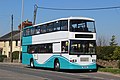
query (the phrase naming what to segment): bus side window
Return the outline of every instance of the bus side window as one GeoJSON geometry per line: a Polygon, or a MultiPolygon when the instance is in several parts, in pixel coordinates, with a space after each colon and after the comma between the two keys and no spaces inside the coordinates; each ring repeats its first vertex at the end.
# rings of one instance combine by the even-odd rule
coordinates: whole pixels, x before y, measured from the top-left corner
{"type": "Polygon", "coordinates": [[[47,25],[42,25],[41,28],[41,33],[46,33],[47,29],[47,27],[46,29],[47,25]]]}
{"type": "Polygon", "coordinates": [[[31,33],[29,34],[34,35],[35,33],[35,28],[34,27],[30,29],[31,31],[30,30],[31,33]]]}
{"type": "Polygon", "coordinates": [[[30,29],[28,29],[30,28],[26,29],[26,36],[29,36],[30,34],[30,29]]]}
{"type": "Polygon", "coordinates": [[[26,29],[24,29],[22,35],[25,36],[26,36],[26,29]]]}
{"type": "Polygon", "coordinates": [[[68,24],[67,26],[68,22],[67,20],[63,20],[65,21],[61,21],[61,30],[65,31],[68,30],[68,24]]]}
{"type": "Polygon", "coordinates": [[[35,46],[31,45],[29,45],[28,48],[28,53],[33,54],[31,53],[35,53],[35,46]]]}
{"type": "Polygon", "coordinates": [[[39,45],[35,45],[35,53],[40,53],[40,49],[41,50],[39,45]]]}
{"type": "Polygon", "coordinates": [[[62,50],[60,51],[64,52],[68,52],[68,41],[62,41],[61,44],[61,48],[62,50]]]}
{"type": "Polygon", "coordinates": [[[40,26],[36,26],[35,29],[36,27],[35,32],[37,34],[41,33],[40,32],[40,26]]]}
{"type": "Polygon", "coordinates": [[[46,52],[48,53],[52,53],[53,52],[52,49],[52,43],[48,43],[47,45],[46,43],[46,52]]]}
{"type": "Polygon", "coordinates": [[[47,25],[47,32],[49,32],[53,31],[53,23],[51,23],[47,25]]]}
{"type": "Polygon", "coordinates": [[[56,21],[55,23],[54,21],[54,31],[59,31],[60,29],[60,21],[56,21]]]}

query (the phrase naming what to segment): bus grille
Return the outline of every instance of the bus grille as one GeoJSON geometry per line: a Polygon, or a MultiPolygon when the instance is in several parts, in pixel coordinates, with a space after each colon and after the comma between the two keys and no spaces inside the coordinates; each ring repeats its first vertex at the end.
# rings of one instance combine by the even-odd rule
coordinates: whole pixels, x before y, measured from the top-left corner
{"type": "Polygon", "coordinates": [[[84,57],[80,58],[80,61],[83,62],[88,62],[89,60],[89,58],[87,57],[84,57]]]}

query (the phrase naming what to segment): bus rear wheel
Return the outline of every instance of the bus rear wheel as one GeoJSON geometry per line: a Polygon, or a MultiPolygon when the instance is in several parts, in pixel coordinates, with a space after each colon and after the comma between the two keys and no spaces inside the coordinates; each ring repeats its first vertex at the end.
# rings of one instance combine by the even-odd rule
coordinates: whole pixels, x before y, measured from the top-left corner
{"type": "Polygon", "coordinates": [[[34,68],[34,62],[32,58],[30,61],[30,67],[33,68],[34,68]]]}
{"type": "Polygon", "coordinates": [[[54,69],[55,71],[59,71],[60,69],[60,65],[59,60],[55,60],[54,65],[54,69]]]}

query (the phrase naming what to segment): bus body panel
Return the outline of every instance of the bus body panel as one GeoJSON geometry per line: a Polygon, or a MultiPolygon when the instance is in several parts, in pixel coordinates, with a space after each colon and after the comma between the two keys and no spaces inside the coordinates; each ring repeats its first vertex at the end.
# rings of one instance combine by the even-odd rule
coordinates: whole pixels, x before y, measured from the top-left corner
{"type": "MultiPolygon", "coordinates": [[[[52,55],[50,54],[38,54],[38,59],[34,59],[34,56],[32,54],[24,53],[23,52],[23,56],[27,56],[23,58],[25,59],[22,61],[25,61],[21,63],[29,65],[30,63],[30,59],[33,58],[34,60],[34,66],[39,67],[54,68],[54,62],[56,58],[59,60],[60,64],[60,69],[96,69],[96,62],[90,62],[92,63],[86,62],[88,63],[84,62],[80,63],[82,64],[75,62],[77,63],[73,62],[71,62],[70,63],[71,57],[70,58],[68,54],[59,55],[59,54],[52,55]],[[46,56],[46,57],[42,57],[44,56],[46,56]],[[48,56],[45,55],[50,55],[48,56]]],[[[73,58],[77,60],[78,61],[80,61],[80,58],[79,60],[80,57],[78,59],[74,57],[72,57],[73,58]]]]}
{"type": "MultiPolygon", "coordinates": [[[[62,68],[62,67],[64,67],[65,65],[62,64],[66,64],[68,62],[68,57],[69,57],[68,54],[65,55],[66,57],[61,56],[60,54],[46,54],[46,53],[45,54],[38,54],[38,59],[34,60],[35,61],[35,66],[37,66],[37,67],[48,67],[48,68],[54,68],[54,61],[55,61],[55,59],[58,59],[61,65],[60,67],[62,68]],[[66,58],[67,57],[67,58],[66,58]]],[[[34,58],[34,57],[33,57],[34,58]]]]}
{"type": "MultiPolygon", "coordinates": [[[[45,34],[32,36],[31,40],[33,40],[26,43],[28,43],[28,44],[32,42],[32,44],[39,44],[46,43],[57,42],[61,42],[59,41],[64,40],[62,41],[70,39],[77,40],[96,40],[96,33],[83,33],[85,32],[81,33],[75,32],[61,31],[57,31],[59,32],[47,33],[45,34]],[[77,34],[84,34],[82,35],[86,34],[93,35],[93,38],[75,38],[76,33],[77,34]],[[44,37],[44,38],[43,39],[43,37],[44,37]]],[[[31,38],[26,38],[26,40],[29,39],[31,38]]],[[[23,43],[27,44],[24,42],[23,42],[23,43]]]]}
{"type": "Polygon", "coordinates": [[[56,42],[60,42],[62,40],[66,40],[67,39],[68,41],[69,33],[68,31],[57,31],[59,32],[48,33],[44,33],[46,34],[32,36],[32,44],[38,44],[49,43],[53,42],[52,43],[56,42]],[[44,37],[44,38],[43,39],[43,37],[44,37]]]}
{"type": "Polygon", "coordinates": [[[34,58],[33,57],[33,55],[28,53],[24,53],[23,51],[22,56],[22,64],[29,65],[30,65],[30,59],[34,58]]]}
{"type": "Polygon", "coordinates": [[[27,45],[33,44],[32,43],[32,36],[27,36],[29,37],[22,37],[22,64],[30,65],[30,59],[33,58],[33,55],[28,53],[27,51],[28,49],[27,45]]]}
{"type": "Polygon", "coordinates": [[[22,46],[22,52],[27,52],[27,46],[23,45],[25,46],[22,46]]]}
{"type": "Polygon", "coordinates": [[[22,40],[22,45],[31,45],[32,43],[32,36],[26,36],[28,37],[23,37],[22,40]]]}

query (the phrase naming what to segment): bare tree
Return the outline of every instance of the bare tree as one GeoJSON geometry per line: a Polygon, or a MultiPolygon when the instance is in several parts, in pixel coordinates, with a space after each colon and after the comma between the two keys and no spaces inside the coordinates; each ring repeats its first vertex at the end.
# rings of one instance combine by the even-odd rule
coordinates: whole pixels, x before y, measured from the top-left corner
{"type": "Polygon", "coordinates": [[[97,46],[107,46],[108,42],[108,40],[103,36],[99,36],[97,40],[97,46]]]}

